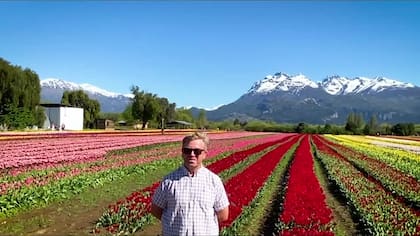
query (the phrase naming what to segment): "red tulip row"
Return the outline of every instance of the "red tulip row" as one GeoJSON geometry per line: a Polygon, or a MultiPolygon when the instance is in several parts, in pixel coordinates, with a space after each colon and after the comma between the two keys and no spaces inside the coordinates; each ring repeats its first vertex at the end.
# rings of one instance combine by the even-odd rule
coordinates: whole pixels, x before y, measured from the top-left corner
{"type": "MultiPolygon", "coordinates": [[[[237,175],[228,180],[225,184],[226,191],[230,202],[228,220],[221,223],[221,228],[229,227],[238,216],[242,213],[242,209],[248,205],[255,197],[259,189],[263,186],[267,179],[285,154],[301,137],[297,135],[282,144],[265,155],[237,175]]],[[[247,154],[251,156],[251,153],[247,154]]]]}
{"type": "MultiPolygon", "coordinates": [[[[99,227],[105,227],[107,231],[114,233],[120,229],[123,222],[115,222],[109,219],[116,219],[120,220],[118,216],[122,215],[122,212],[127,212],[132,215],[131,212],[150,212],[151,204],[151,198],[155,190],[158,186],[160,182],[155,182],[155,183],[139,191],[134,192],[129,196],[123,200],[119,201],[115,204],[109,206],[108,211],[104,213],[96,227],[95,232],[99,232],[99,227]],[[146,211],[142,210],[146,208],[146,211]]],[[[217,174],[224,170],[228,169],[243,159],[268,147],[266,143],[268,142],[274,145],[291,136],[282,134],[266,138],[266,141],[247,150],[240,151],[232,154],[207,166],[211,170],[217,174]],[[278,140],[276,141],[272,141],[274,137],[278,140]],[[242,157],[244,158],[237,158],[242,157]]],[[[137,214],[134,219],[130,219],[130,221],[142,221],[142,219],[145,215],[137,214]]],[[[296,137],[293,141],[289,141],[288,143],[295,142],[296,137]]]]}
{"type": "Polygon", "coordinates": [[[279,235],[293,235],[297,234],[314,235],[333,235],[332,212],[325,202],[326,198],[315,174],[314,169],[314,162],[312,154],[308,135],[305,135],[295,153],[293,161],[289,171],[289,177],[283,205],[283,211],[279,217],[280,223],[279,235]]]}
{"type": "Polygon", "coordinates": [[[207,168],[215,173],[219,173],[226,169],[243,160],[248,157],[251,153],[256,153],[261,151],[265,149],[278,143],[284,142],[286,140],[290,139],[292,136],[287,135],[280,139],[275,140],[271,141],[267,140],[267,141],[249,150],[246,150],[233,153],[228,159],[226,159],[222,162],[220,161],[207,166],[207,168]]]}
{"type": "Polygon", "coordinates": [[[317,155],[327,170],[329,178],[333,180],[344,194],[350,204],[355,208],[357,213],[360,218],[360,221],[364,223],[367,233],[371,235],[420,235],[420,216],[411,207],[404,204],[394,197],[391,192],[386,191],[380,184],[365,175],[354,166],[344,157],[326,144],[320,136],[314,136],[314,142],[318,151],[317,155]]]}

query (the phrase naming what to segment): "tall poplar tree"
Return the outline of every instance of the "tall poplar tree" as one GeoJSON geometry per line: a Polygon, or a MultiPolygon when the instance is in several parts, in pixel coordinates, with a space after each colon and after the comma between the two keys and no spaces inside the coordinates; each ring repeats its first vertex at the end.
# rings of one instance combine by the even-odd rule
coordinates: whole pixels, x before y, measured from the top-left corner
{"type": "Polygon", "coordinates": [[[359,114],[351,112],[348,116],[345,128],[345,130],[349,131],[355,134],[357,134],[361,133],[364,123],[364,120],[361,114],[359,114]]]}
{"type": "Polygon", "coordinates": [[[12,65],[7,61],[0,57],[0,124],[3,126],[7,126],[15,129],[19,129],[34,125],[42,126],[45,119],[43,109],[39,106],[41,89],[38,75],[35,72],[28,68],[23,69],[22,67],[12,65]]]}

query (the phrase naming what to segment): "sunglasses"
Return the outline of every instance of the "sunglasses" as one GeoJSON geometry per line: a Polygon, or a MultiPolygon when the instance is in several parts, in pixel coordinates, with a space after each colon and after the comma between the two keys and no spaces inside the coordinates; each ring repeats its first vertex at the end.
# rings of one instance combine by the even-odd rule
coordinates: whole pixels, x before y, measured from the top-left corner
{"type": "Polygon", "coordinates": [[[206,150],[195,148],[196,149],[186,148],[182,148],[182,153],[186,155],[190,155],[192,151],[193,153],[194,151],[194,155],[197,156],[198,156],[204,151],[206,150]]]}

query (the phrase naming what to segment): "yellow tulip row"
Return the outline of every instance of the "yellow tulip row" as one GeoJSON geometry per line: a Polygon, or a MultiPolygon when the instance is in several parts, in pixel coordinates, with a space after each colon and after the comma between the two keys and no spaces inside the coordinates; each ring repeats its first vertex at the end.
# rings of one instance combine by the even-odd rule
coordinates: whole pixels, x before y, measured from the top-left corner
{"type": "Polygon", "coordinates": [[[365,154],[376,159],[384,162],[391,166],[400,170],[405,173],[409,174],[416,178],[420,180],[420,154],[404,150],[397,149],[388,147],[379,146],[369,143],[366,138],[362,136],[342,135],[324,135],[329,139],[339,143],[350,148],[365,154]]]}

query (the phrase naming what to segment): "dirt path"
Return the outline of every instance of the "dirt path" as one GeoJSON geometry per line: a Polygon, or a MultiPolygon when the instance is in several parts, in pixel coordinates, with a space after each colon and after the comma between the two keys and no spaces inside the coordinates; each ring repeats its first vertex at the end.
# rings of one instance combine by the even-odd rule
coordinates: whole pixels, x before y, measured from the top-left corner
{"type": "Polygon", "coordinates": [[[107,202],[98,202],[89,206],[81,204],[78,200],[73,200],[67,203],[55,203],[45,208],[34,209],[30,211],[21,213],[8,219],[2,224],[2,228],[11,233],[9,235],[81,235],[92,235],[91,233],[95,222],[102,214],[109,203],[107,202]]]}
{"type": "Polygon", "coordinates": [[[149,236],[161,236],[162,234],[162,230],[160,221],[157,221],[152,224],[146,227],[145,228],[144,230],[136,232],[136,233],[132,235],[136,236],[144,236],[142,235],[149,236]]]}

